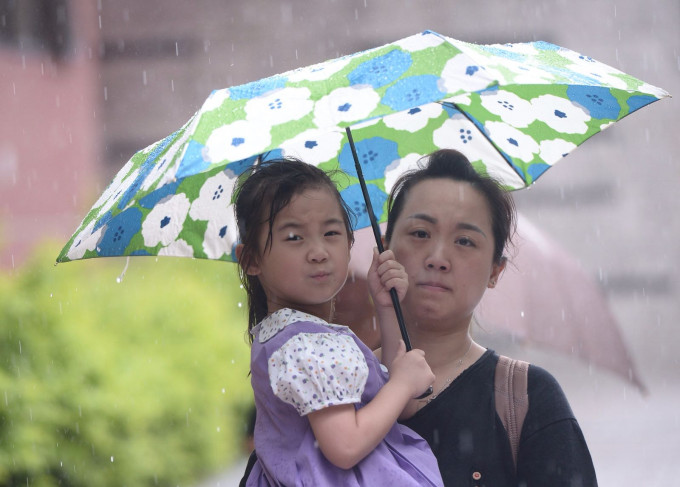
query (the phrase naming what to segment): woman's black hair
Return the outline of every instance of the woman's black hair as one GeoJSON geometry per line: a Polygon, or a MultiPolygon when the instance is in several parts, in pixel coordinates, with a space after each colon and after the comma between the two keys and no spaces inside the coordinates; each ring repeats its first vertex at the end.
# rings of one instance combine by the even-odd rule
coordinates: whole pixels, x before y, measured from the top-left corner
{"type": "Polygon", "coordinates": [[[400,216],[410,191],[415,185],[423,181],[433,179],[449,179],[468,183],[483,195],[487,202],[491,213],[494,242],[494,250],[493,259],[494,263],[501,263],[505,249],[509,244],[516,227],[516,210],[512,196],[492,177],[478,173],[466,157],[460,152],[450,149],[442,149],[422,158],[419,162],[419,168],[405,173],[399,178],[393,187],[388,202],[388,219],[385,237],[387,242],[390,242],[396,222],[400,216]]]}
{"type": "Polygon", "coordinates": [[[353,213],[344,201],[330,175],[321,169],[294,158],[285,158],[268,160],[252,167],[241,174],[234,189],[233,198],[240,243],[244,244],[238,261],[240,268],[240,278],[248,297],[248,331],[268,315],[267,297],[257,277],[248,275],[246,271],[251,265],[255,264],[261,255],[271,247],[273,223],[279,212],[289,204],[293,197],[309,189],[326,188],[335,196],[341,209],[346,230],[352,245],[354,240],[352,228],[353,213]],[[260,248],[259,241],[261,229],[264,224],[268,225],[268,235],[264,248],[260,248]]]}

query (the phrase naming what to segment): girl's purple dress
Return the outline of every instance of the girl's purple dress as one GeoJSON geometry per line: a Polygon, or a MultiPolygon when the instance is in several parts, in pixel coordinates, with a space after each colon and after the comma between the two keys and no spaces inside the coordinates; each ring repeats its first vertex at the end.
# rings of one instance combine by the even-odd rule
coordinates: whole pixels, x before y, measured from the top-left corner
{"type": "Polygon", "coordinates": [[[374,354],[345,326],[330,324],[314,316],[290,309],[281,309],[266,318],[251,331],[254,337],[251,354],[251,378],[256,404],[255,447],[258,459],[248,478],[247,486],[283,485],[288,486],[443,486],[436,460],[425,440],[405,426],[395,423],[381,443],[367,456],[351,469],[343,470],[329,462],[318,447],[306,414],[328,406],[353,403],[357,409],[368,404],[388,378],[374,354]]]}

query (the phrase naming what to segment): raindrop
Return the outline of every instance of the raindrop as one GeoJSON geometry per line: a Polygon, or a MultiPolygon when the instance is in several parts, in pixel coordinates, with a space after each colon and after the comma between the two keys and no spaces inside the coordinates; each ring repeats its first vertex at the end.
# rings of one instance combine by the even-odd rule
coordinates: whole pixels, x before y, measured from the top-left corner
{"type": "Polygon", "coordinates": [[[8,406],[8,396],[7,391],[4,391],[5,403],[6,406],[8,406]]]}
{"type": "Polygon", "coordinates": [[[129,255],[126,259],[126,262],[123,270],[121,274],[117,277],[116,281],[117,283],[121,283],[122,282],[129,265],[130,259],[129,255]]]}
{"type": "Polygon", "coordinates": [[[50,293],[50,298],[54,297],[53,296],[53,293],[50,293]]]}
{"type": "Polygon", "coordinates": [[[240,308],[242,308],[243,305],[242,302],[238,302],[237,306],[240,308]]]}
{"type": "Polygon", "coordinates": [[[106,86],[104,86],[104,100],[107,101],[108,99],[108,90],[106,86]]]}
{"type": "Polygon", "coordinates": [[[102,17],[100,14],[98,17],[98,22],[99,28],[101,31],[102,27],[102,17]]]}
{"type": "Polygon", "coordinates": [[[375,314],[372,318],[373,328],[373,330],[376,330],[377,327],[375,314]]]}
{"type": "Polygon", "coordinates": [[[18,342],[19,346],[19,353],[21,356],[22,352],[22,346],[21,341],[18,342]]]}
{"type": "Polygon", "coordinates": [[[216,430],[218,433],[221,432],[221,428],[218,426],[216,429],[216,430]]]}
{"type": "Polygon", "coordinates": [[[226,392],[225,388],[222,388],[221,392],[223,393],[221,394],[225,394],[226,392]]]}
{"type": "Polygon", "coordinates": [[[16,85],[13,81],[12,85],[13,89],[13,94],[16,95],[16,85]]]}
{"type": "Polygon", "coordinates": [[[143,85],[146,86],[147,84],[147,74],[146,70],[143,70],[143,85]]]}
{"type": "Polygon", "coordinates": [[[114,461],[114,456],[111,456],[110,459],[111,463],[115,462],[114,461]]]}
{"type": "Polygon", "coordinates": [[[175,91],[174,84],[174,80],[171,79],[171,91],[173,92],[175,91]]]}
{"type": "Polygon", "coordinates": [[[176,40],[175,45],[176,57],[180,56],[179,55],[178,43],[176,40]]]}
{"type": "Polygon", "coordinates": [[[525,315],[524,311],[521,311],[520,313],[520,317],[524,318],[525,316],[525,315]]]}

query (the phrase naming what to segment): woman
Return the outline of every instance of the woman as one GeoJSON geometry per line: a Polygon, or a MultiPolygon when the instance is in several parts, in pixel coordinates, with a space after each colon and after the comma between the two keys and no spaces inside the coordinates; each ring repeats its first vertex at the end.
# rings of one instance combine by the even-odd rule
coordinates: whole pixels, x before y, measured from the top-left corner
{"type": "MultiPolygon", "coordinates": [[[[480,176],[462,154],[451,150],[442,150],[425,157],[421,168],[402,176],[392,189],[385,243],[409,275],[409,289],[401,305],[412,346],[425,351],[425,356],[436,377],[433,394],[423,400],[413,400],[407,407],[405,424],[427,439],[437,459],[446,486],[536,487],[555,486],[597,486],[596,475],[584,437],[560,386],[549,373],[531,364],[528,373],[529,407],[522,428],[516,465],[513,459],[509,439],[495,408],[494,378],[498,355],[473,341],[470,335],[473,312],[487,289],[495,286],[506,264],[504,253],[515,228],[515,210],[512,198],[491,179],[480,176]]],[[[336,321],[343,324],[347,316],[357,317],[356,290],[366,285],[359,279],[350,280],[336,300],[336,321]]],[[[368,343],[375,338],[370,319],[364,316],[365,326],[355,332],[368,343]]]]}
{"type": "Polygon", "coordinates": [[[486,290],[495,286],[506,264],[504,252],[514,229],[515,209],[511,197],[491,179],[480,176],[461,153],[444,149],[428,156],[422,168],[404,175],[394,186],[389,203],[389,213],[385,242],[409,275],[409,289],[402,303],[406,323],[413,347],[422,349],[436,378],[431,397],[410,401],[406,420],[401,421],[426,439],[436,454],[445,485],[528,486],[597,486],[593,464],[581,430],[558,383],[549,373],[531,364],[528,373],[529,406],[521,433],[516,468],[514,463],[508,437],[494,406],[494,376],[498,355],[473,341],[470,334],[473,312],[486,290]]]}

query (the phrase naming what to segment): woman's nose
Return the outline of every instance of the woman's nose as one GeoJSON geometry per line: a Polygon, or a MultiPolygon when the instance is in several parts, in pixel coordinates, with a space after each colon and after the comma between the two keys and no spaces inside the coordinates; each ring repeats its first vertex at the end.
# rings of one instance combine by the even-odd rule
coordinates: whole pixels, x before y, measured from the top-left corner
{"type": "Polygon", "coordinates": [[[426,259],[425,264],[428,269],[436,269],[440,271],[446,271],[450,270],[451,266],[449,259],[447,259],[443,251],[444,249],[437,247],[430,253],[426,259]]]}

